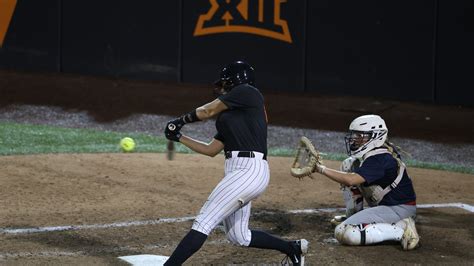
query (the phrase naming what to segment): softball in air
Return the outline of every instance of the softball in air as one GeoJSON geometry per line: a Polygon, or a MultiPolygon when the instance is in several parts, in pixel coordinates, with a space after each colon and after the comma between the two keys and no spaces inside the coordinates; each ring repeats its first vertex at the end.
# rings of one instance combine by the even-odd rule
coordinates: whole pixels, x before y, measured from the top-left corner
{"type": "Polygon", "coordinates": [[[129,152],[133,151],[136,145],[134,140],[133,139],[129,137],[124,137],[126,138],[122,138],[120,142],[120,146],[124,152],[129,152]]]}

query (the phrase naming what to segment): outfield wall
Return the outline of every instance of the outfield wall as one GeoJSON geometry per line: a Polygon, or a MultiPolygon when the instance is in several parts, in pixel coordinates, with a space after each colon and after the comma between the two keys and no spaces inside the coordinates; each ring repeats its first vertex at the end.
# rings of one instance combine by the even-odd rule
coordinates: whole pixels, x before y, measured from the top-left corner
{"type": "Polygon", "coordinates": [[[472,106],[474,101],[474,81],[469,77],[474,71],[474,28],[474,16],[473,1],[424,0],[416,1],[291,0],[210,0],[140,1],[122,0],[80,1],[46,0],[38,1],[0,0],[0,68],[5,69],[70,73],[193,83],[209,83],[217,78],[218,68],[235,59],[247,60],[257,68],[257,83],[262,90],[280,90],[338,95],[371,96],[381,98],[472,106]]]}

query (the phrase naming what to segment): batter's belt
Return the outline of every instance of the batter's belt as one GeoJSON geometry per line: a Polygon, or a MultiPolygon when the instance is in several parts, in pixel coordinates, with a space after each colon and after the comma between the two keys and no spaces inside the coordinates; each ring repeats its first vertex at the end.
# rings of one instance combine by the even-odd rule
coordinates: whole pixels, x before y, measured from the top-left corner
{"type": "Polygon", "coordinates": [[[249,151],[226,151],[225,153],[225,157],[226,159],[240,157],[253,158],[257,158],[265,160],[267,159],[265,154],[259,152],[249,151]]]}

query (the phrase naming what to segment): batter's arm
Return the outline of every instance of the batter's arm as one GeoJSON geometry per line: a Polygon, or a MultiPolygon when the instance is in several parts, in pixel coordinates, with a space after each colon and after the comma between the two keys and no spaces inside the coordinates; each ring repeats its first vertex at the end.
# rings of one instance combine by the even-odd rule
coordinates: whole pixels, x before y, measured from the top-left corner
{"type": "Polygon", "coordinates": [[[229,108],[219,99],[215,99],[215,100],[195,109],[194,110],[175,119],[169,121],[166,126],[170,132],[179,132],[182,127],[186,124],[208,119],[229,108]]]}
{"type": "Polygon", "coordinates": [[[202,120],[208,119],[218,114],[223,111],[228,109],[227,105],[226,105],[219,99],[215,99],[215,100],[204,105],[196,109],[196,114],[199,119],[202,120]]]}
{"type": "Polygon", "coordinates": [[[194,139],[184,135],[183,134],[179,140],[180,142],[181,143],[189,148],[194,151],[198,153],[212,157],[216,156],[220,152],[224,149],[224,145],[221,141],[214,139],[209,143],[207,143],[200,141],[194,139]]]}
{"type": "Polygon", "coordinates": [[[361,184],[365,182],[365,180],[363,177],[356,173],[352,173],[344,172],[325,167],[322,171],[321,175],[322,174],[334,181],[347,186],[352,186],[361,184]]]}

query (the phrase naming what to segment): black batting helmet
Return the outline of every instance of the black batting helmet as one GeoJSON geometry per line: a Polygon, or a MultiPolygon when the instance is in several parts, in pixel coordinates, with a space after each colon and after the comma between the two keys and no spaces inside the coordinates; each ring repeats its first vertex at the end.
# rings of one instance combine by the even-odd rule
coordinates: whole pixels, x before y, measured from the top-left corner
{"type": "Polygon", "coordinates": [[[227,91],[231,90],[234,87],[240,84],[247,83],[251,85],[255,85],[255,72],[254,68],[247,63],[242,61],[236,61],[227,65],[221,70],[220,74],[220,78],[216,81],[215,80],[215,85],[227,91]]]}

